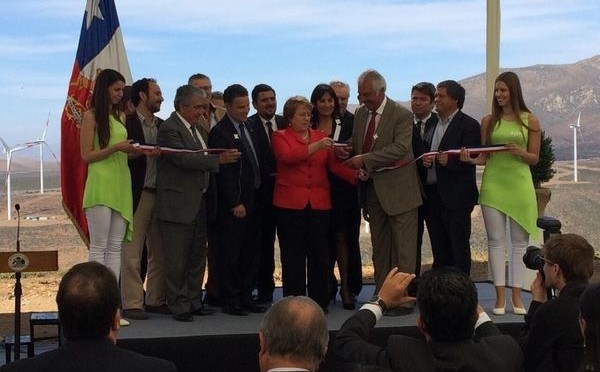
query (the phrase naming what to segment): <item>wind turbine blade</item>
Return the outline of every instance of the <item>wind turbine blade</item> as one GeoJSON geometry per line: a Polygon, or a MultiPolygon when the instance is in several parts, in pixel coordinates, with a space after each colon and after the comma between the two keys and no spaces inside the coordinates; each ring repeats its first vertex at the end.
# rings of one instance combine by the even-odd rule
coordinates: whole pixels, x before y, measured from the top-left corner
{"type": "Polygon", "coordinates": [[[581,129],[579,126],[578,129],[577,127],[579,133],[581,142],[582,142],[583,144],[584,140],[581,129]]]}
{"type": "Polygon", "coordinates": [[[6,142],[0,137],[0,141],[2,144],[4,148],[4,152],[7,153],[10,151],[10,148],[6,142]]]}
{"type": "Polygon", "coordinates": [[[580,127],[580,122],[581,112],[579,112],[577,121],[577,125],[575,126],[580,127]]]}
{"type": "Polygon", "coordinates": [[[44,141],[42,141],[40,145],[41,147],[42,145],[46,146],[46,147],[53,157],[58,164],[59,162],[59,161],[57,157],[53,151],[48,144],[44,141]]]}
{"type": "Polygon", "coordinates": [[[49,112],[47,120],[45,126],[45,128],[42,135],[41,140],[41,141],[45,141],[46,134],[48,129],[50,114],[50,112],[49,112]]]}

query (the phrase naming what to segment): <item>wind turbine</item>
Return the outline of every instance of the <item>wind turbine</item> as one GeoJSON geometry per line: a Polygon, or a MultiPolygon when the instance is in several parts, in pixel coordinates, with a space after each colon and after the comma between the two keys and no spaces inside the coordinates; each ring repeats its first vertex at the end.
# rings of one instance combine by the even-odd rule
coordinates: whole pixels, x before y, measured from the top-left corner
{"type": "Polygon", "coordinates": [[[579,112],[577,123],[569,126],[569,128],[573,130],[573,180],[574,182],[578,182],[578,171],[577,162],[578,158],[577,153],[577,132],[579,131],[580,137],[581,135],[581,130],[580,121],[581,113],[579,112]]]}
{"type": "Polygon", "coordinates": [[[49,123],[50,113],[48,117],[42,136],[35,141],[29,142],[35,145],[39,145],[39,149],[40,171],[40,193],[43,194],[44,192],[44,183],[43,160],[43,147],[45,146],[49,151],[57,162],[59,161],[56,156],[45,140],[46,135],[49,123]]]}
{"type": "Polygon", "coordinates": [[[11,148],[1,137],[0,140],[4,148],[4,152],[6,155],[6,176],[7,198],[7,216],[8,220],[12,220],[11,191],[11,176],[10,169],[12,156],[14,152],[25,149],[31,147],[35,145],[35,143],[26,143],[21,145],[17,145],[11,148]]]}

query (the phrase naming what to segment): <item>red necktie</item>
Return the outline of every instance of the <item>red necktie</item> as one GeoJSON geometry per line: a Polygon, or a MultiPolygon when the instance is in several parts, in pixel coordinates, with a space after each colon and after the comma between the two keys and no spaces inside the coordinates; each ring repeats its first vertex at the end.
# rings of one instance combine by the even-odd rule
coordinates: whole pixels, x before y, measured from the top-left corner
{"type": "Polygon", "coordinates": [[[376,111],[372,111],[371,114],[371,118],[368,124],[365,137],[364,140],[362,153],[366,153],[370,152],[373,144],[373,136],[375,131],[376,123],[376,115],[377,115],[376,111]]]}

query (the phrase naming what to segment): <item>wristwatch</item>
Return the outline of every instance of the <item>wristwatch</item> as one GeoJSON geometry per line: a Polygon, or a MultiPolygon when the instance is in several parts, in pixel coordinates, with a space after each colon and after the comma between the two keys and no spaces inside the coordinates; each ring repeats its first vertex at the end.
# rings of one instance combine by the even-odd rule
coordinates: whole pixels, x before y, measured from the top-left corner
{"type": "Polygon", "coordinates": [[[382,310],[384,313],[387,309],[387,306],[383,300],[382,298],[377,295],[374,296],[367,302],[376,305],[378,305],[382,310]]]}

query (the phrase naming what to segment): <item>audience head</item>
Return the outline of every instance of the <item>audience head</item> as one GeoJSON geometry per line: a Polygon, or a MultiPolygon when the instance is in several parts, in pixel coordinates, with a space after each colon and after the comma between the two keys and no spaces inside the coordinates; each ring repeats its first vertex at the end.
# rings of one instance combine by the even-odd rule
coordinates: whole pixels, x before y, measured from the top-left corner
{"type": "Polygon", "coordinates": [[[197,73],[190,76],[188,80],[188,84],[205,91],[210,102],[212,98],[212,85],[211,80],[206,74],[197,73]]]}
{"type": "Polygon", "coordinates": [[[363,104],[371,111],[377,110],[385,98],[386,82],[383,76],[375,70],[369,69],[360,74],[358,81],[358,98],[361,104],[363,104]]]}
{"type": "Polygon", "coordinates": [[[333,89],[338,99],[339,105],[339,115],[343,115],[347,109],[350,91],[350,88],[348,84],[342,81],[333,80],[329,84],[333,89]]]}
{"type": "Polygon", "coordinates": [[[312,121],[315,126],[318,122],[320,117],[330,117],[334,118],[339,117],[340,109],[338,100],[334,90],[329,84],[318,84],[313,90],[310,100],[312,107],[312,121]]]}
{"type": "Polygon", "coordinates": [[[190,85],[183,85],[177,89],[174,101],[174,108],[189,124],[196,125],[199,121],[202,115],[204,115],[209,109],[209,100],[205,91],[190,85]]]}
{"type": "Polygon", "coordinates": [[[551,288],[562,289],[567,282],[572,281],[588,281],[593,274],[593,262],[595,253],[594,249],[585,238],[579,235],[570,233],[571,234],[564,234],[556,235],[549,239],[543,246],[545,286],[551,288]]]}
{"type": "Polygon", "coordinates": [[[446,267],[429,270],[421,276],[418,290],[417,303],[420,313],[419,326],[423,332],[436,341],[443,342],[451,342],[469,339],[473,336],[476,321],[478,316],[477,311],[478,297],[476,287],[470,278],[464,272],[452,267],[446,267]]]}
{"type": "Polygon", "coordinates": [[[234,84],[227,87],[224,91],[223,97],[227,113],[230,117],[230,118],[239,123],[242,123],[246,121],[249,111],[250,106],[247,89],[239,84],[234,84]]]}
{"type": "Polygon", "coordinates": [[[118,115],[120,103],[122,99],[125,85],[125,79],[122,74],[115,70],[111,69],[103,69],[97,76],[94,85],[92,100],[92,108],[94,112],[94,116],[96,121],[96,129],[99,139],[100,148],[106,148],[110,137],[109,114],[120,120],[118,115]]]}
{"type": "Polygon", "coordinates": [[[311,371],[315,371],[325,356],[329,339],[329,334],[324,313],[320,306],[310,298],[302,296],[285,297],[274,304],[266,313],[260,327],[259,334],[260,345],[259,360],[261,371],[279,367],[294,367],[305,368],[311,371]]]}
{"type": "Polygon", "coordinates": [[[100,339],[107,338],[112,331],[117,331],[119,322],[120,294],[116,278],[110,269],[97,262],[85,262],[73,266],[63,277],[60,283],[56,299],[61,324],[65,337],[70,340],[81,339],[100,339]]]}
{"type": "Polygon", "coordinates": [[[600,283],[596,283],[589,286],[580,297],[580,324],[585,342],[585,353],[583,371],[600,371],[600,283]]]}
{"type": "Polygon", "coordinates": [[[141,106],[142,109],[147,110],[151,113],[155,113],[160,111],[160,107],[163,100],[162,93],[155,79],[151,78],[143,78],[133,83],[132,88],[131,99],[134,106],[139,108],[141,106]]]}
{"type": "Polygon", "coordinates": [[[426,82],[420,82],[412,87],[411,92],[411,109],[414,115],[419,119],[423,119],[429,115],[433,109],[433,106],[436,88],[432,83],[426,82]]]}
{"type": "Polygon", "coordinates": [[[252,98],[252,104],[255,109],[260,117],[267,120],[271,120],[274,116],[276,112],[277,107],[276,94],[273,88],[266,84],[257,84],[253,89],[251,94],[252,98]]]}
{"type": "Polygon", "coordinates": [[[215,91],[213,92],[212,93],[212,102],[215,106],[224,107],[223,92],[219,91],[215,91]]]}
{"type": "Polygon", "coordinates": [[[457,82],[453,80],[448,80],[438,83],[436,91],[434,101],[437,112],[443,117],[447,117],[458,109],[462,109],[465,99],[465,89],[457,82]]]}

